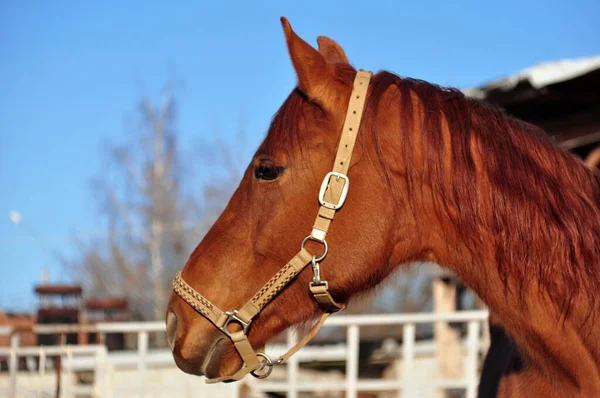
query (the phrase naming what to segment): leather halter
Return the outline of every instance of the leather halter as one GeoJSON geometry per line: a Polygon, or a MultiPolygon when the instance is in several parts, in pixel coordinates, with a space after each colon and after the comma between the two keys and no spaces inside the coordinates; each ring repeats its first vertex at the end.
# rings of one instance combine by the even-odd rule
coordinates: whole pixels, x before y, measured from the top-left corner
{"type": "Polygon", "coordinates": [[[328,250],[326,234],[337,210],[344,204],[349,189],[349,179],[347,175],[363,112],[368,88],[372,73],[360,70],[356,75],[333,168],[324,178],[319,194],[320,207],[311,233],[301,242],[301,250],[285,265],[239,310],[223,311],[218,308],[184,281],[179,271],[173,281],[173,290],[196,311],[210,321],[223,333],[230,338],[244,363],[241,369],[232,375],[207,380],[207,383],[239,380],[249,373],[258,378],[266,378],[271,372],[274,362],[263,352],[255,352],[247,337],[248,330],[254,317],[309,264],[312,264],[313,280],[309,284],[309,290],[320,306],[324,313],[309,333],[295,346],[277,360],[278,364],[284,362],[312,339],[330,314],[341,310],[345,307],[335,302],[328,290],[328,283],[320,277],[320,262],[326,257],[328,250]],[[312,255],[304,246],[309,239],[318,242],[324,246],[324,251],[320,256],[312,255]],[[242,327],[240,331],[231,332],[227,327],[234,322],[242,327]]]}

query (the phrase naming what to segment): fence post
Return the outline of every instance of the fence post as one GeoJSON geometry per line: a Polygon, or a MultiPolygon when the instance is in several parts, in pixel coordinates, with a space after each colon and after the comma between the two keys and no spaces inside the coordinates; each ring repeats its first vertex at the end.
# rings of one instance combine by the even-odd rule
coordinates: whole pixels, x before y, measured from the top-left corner
{"type": "Polygon", "coordinates": [[[145,391],[146,371],[146,363],[148,348],[148,332],[143,330],[138,332],[138,366],[137,366],[139,374],[140,392],[140,396],[144,396],[145,391]]]}
{"type": "MultiPolygon", "coordinates": [[[[297,390],[298,370],[299,365],[297,356],[293,356],[288,360],[287,367],[288,389],[287,394],[287,398],[297,398],[298,396],[297,390]]],[[[295,333],[290,328],[287,332],[287,343],[288,349],[294,346],[297,342],[297,337],[295,333]]]]}
{"type": "MultiPolygon", "coordinates": [[[[434,338],[436,349],[435,355],[438,362],[438,370],[439,374],[442,379],[451,380],[462,379],[464,376],[464,370],[463,347],[459,331],[451,327],[451,322],[446,322],[438,321],[433,323],[434,329],[434,338]]],[[[452,313],[457,311],[456,302],[458,293],[456,285],[450,278],[444,277],[438,277],[433,282],[433,286],[434,312],[441,313],[452,313]]]]}
{"type": "Polygon", "coordinates": [[[40,345],[39,350],[39,358],[38,367],[39,377],[37,391],[37,397],[42,396],[43,387],[43,380],[45,375],[46,361],[46,352],[43,345],[40,345]]]}
{"type": "Polygon", "coordinates": [[[19,335],[17,332],[13,332],[10,338],[10,342],[11,350],[10,348],[9,367],[10,382],[9,387],[9,397],[13,398],[16,397],[17,384],[18,362],[18,358],[17,353],[19,346],[19,335]]]}
{"type": "Polygon", "coordinates": [[[413,376],[414,364],[414,354],[416,330],[415,324],[411,323],[406,323],[403,328],[402,352],[403,364],[402,378],[403,380],[403,396],[408,397],[416,397],[417,389],[415,385],[413,376]]]}
{"type": "Polygon", "coordinates": [[[466,398],[476,398],[477,394],[478,378],[478,358],[479,346],[480,321],[468,321],[467,348],[467,360],[466,375],[467,379],[466,398]]]}
{"type": "Polygon", "coordinates": [[[69,343],[66,347],[66,361],[65,378],[66,382],[65,385],[64,392],[68,397],[72,393],[75,382],[73,375],[73,351],[72,347],[69,343]]]}
{"type": "Polygon", "coordinates": [[[359,325],[349,325],[347,329],[347,358],[346,379],[347,383],[346,388],[346,398],[357,398],[358,367],[359,357],[359,341],[360,343],[359,329],[359,325]]]}
{"type": "Polygon", "coordinates": [[[108,390],[108,382],[107,359],[107,351],[106,346],[103,345],[98,347],[95,358],[94,386],[94,391],[95,397],[100,398],[104,398],[108,396],[107,392],[108,390]]]}

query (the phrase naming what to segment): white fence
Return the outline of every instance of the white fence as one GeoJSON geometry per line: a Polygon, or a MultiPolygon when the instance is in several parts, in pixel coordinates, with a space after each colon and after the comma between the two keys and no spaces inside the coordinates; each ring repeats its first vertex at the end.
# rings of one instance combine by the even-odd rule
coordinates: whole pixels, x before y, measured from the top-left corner
{"type": "MultiPolygon", "coordinates": [[[[485,349],[482,339],[482,331],[488,316],[487,311],[462,311],[451,313],[435,313],[360,315],[335,315],[329,318],[324,327],[342,327],[346,329],[346,341],[339,344],[320,346],[312,344],[305,347],[285,365],[277,365],[271,377],[264,380],[247,378],[242,382],[223,385],[205,385],[201,378],[185,375],[175,367],[171,354],[168,350],[149,350],[149,333],[165,333],[164,322],[126,323],[102,323],[88,326],[70,325],[35,325],[35,334],[54,334],[87,331],[103,334],[116,333],[137,333],[137,351],[107,351],[105,345],[53,346],[19,347],[19,333],[14,333],[8,328],[0,328],[0,335],[11,335],[11,347],[0,349],[0,354],[8,363],[8,372],[0,375],[0,396],[16,397],[27,396],[54,396],[53,371],[47,371],[47,358],[58,355],[62,357],[61,397],[174,396],[227,397],[238,398],[244,388],[260,392],[279,392],[290,398],[298,398],[299,394],[309,393],[350,398],[356,398],[359,392],[386,392],[398,397],[424,397],[434,390],[463,390],[465,398],[476,398],[481,356],[485,349]],[[449,322],[466,324],[466,338],[463,342],[464,368],[462,378],[449,380],[430,373],[424,379],[416,374],[419,368],[416,358],[416,353],[435,350],[435,345],[423,350],[416,341],[416,325],[449,322]],[[359,379],[359,348],[361,327],[388,327],[393,325],[402,325],[402,342],[398,373],[402,376],[391,379],[359,379]],[[332,376],[317,377],[314,372],[307,376],[300,364],[304,362],[333,361],[345,362],[345,372],[332,376]],[[89,384],[76,383],[74,375],[87,372],[93,375],[89,384]],[[18,358],[27,357],[32,364],[27,371],[18,371],[18,358]]],[[[267,345],[266,352],[275,356],[296,343],[296,334],[289,332],[286,345],[267,345]]]]}

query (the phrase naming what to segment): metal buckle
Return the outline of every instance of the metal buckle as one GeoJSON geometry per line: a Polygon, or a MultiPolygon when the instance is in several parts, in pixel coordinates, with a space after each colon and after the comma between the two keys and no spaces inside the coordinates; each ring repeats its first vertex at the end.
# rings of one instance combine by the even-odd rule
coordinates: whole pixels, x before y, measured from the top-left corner
{"type": "Polygon", "coordinates": [[[327,174],[322,182],[321,187],[319,193],[319,200],[320,204],[327,208],[336,210],[342,207],[345,201],[348,192],[349,184],[349,180],[348,176],[342,173],[332,171],[327,174]],[[329,203],[324,200],[324,196],[328,188],[330,179],[334,175],[338,181],[341,178],[345,180],[344,187],[343,185],[342,191],[337,203],[329,203]]]}
{"type": "Polygon", "coordinates": [[[222,326],[217,328],[231,339],[231,334],[228,329],[228,325],[233,322],[239,323],[242,327],[242,330],[245,336],[250,323],[250,322],[246,323],[237,316],[239,310],[235,310],[231,311],[227,311],[223,313],[228,316],[226,320],[222,326]]]}

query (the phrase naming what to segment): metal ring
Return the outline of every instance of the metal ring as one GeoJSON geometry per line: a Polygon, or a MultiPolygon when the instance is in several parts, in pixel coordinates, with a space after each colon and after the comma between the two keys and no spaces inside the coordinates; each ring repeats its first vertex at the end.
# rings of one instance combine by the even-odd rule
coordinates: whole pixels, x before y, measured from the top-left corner
{"type": "Polygon", "coordinates": [[[259,379],[263,379],[269,376],[271,373],[273,369],[273,363],[270,357],[266,354],[261,352],[262,353],[257,353],[257,356],[264,358],[264,361],[262,361],[261,367],[250,372],[252,376],[253,376],[259,379]],[[265,373],[262,374],[256,373],[261,371],[267,367],[267,369],[265,373]]]}
{"type": "Polygon", "coordinates": [[[328,245],[326,241],[327,240],[320,240],[316,239],[310,235],[308,235],[308,236],[304,238],[301,244],[301,249],[304,249],[304,247],[306,243],[309,239],[320,243],[324,245],[324,250],[323,254],[319,257],[314,259],[315,262],[321,262],[326,256],[328,252],[328,245]]]}

